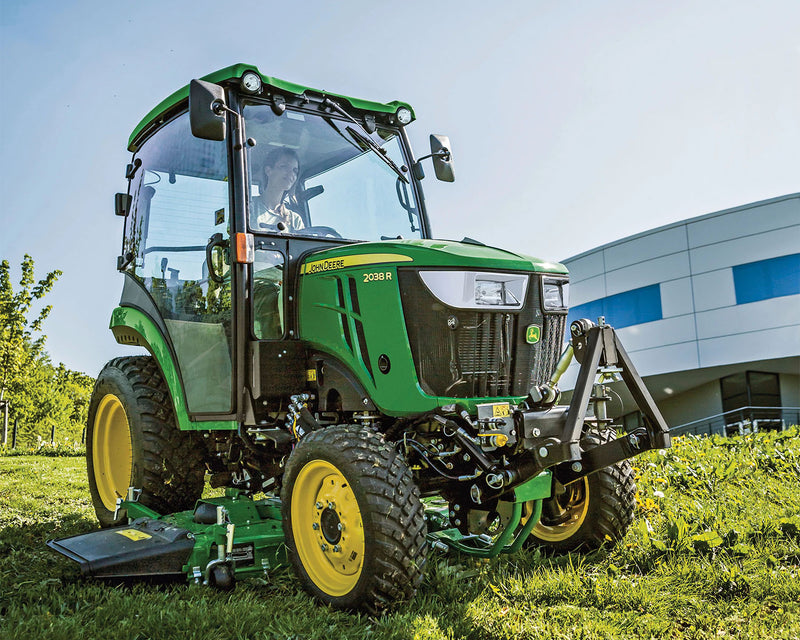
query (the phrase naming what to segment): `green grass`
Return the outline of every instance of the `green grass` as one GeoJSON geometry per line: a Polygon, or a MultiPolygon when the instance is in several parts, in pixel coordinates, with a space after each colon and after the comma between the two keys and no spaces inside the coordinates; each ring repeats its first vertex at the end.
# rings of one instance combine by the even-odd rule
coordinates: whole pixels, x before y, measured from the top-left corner
{"type": "Polygon", "coordinates": [[[241,584],[230,594],[192,585],[114,587],[81,579],[77,566],[46,548],[45,540],[90,531],[96,524],[89,501],[83,459],[74,457],[17,456],[0,458],[0,638],[113,638],[117,640],[155,638],[240,639],[437,638],[800,638],[800,431],[796,427],[783,433],[720,439],[679,438],[671,450],[646,454],[635,459],[640,491],[638,520],[619,545],[588,555],[551,556],[536,548],[489,562],[476,562],[455,557],[432,556],[425,580],[415,600],[378,619],[327,609],[304,595],[291,573],[281,569],[264,581],[241,584]]]}

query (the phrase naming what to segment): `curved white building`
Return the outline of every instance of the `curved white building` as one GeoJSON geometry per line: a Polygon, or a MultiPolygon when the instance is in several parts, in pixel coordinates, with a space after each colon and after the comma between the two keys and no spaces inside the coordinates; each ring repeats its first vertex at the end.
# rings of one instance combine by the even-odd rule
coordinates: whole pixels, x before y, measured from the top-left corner
{"type": "MultiPolygon", "coordinates": [[[[721,432],[725,429],[775,426],[800,422],[800,192],[694,218],[628,237],[562,261],[571,270],[570,319],[603,317],[615,328],[671,427],[678,432],[721,432]]],[[[610,407],[616,415],[625,414],[625,427],[634,427],[639,417],[629,398],[622,394],[623,408],[610,407]]],[[[574,363],[561,382],[562,390],[571,388],[578,370],[574,363]]]]}

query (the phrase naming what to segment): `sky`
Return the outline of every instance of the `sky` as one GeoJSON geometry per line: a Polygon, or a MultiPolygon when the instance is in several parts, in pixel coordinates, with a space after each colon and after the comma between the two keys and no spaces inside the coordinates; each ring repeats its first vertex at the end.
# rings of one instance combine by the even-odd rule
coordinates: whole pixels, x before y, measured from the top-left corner
{"type": "Polygon", "coordinates": [[[0,258],[9,260],[15,277],[25,252],[34,257],[39,278],[54,268],[64,272],[47,300],[54,308],[44,327],[52,360],[95,376],[107,359],[132,352],[115,342],[107,326],[123,285],[116,267],[123,222],[113,214],[113,193],[126,190],[127,141],[131,131],[152,107],[191,79],[238,62],[254,64],[265,74],[341,94],[378,101],[403,100],[414,106],[417,119],[407,130],[417,155],[427,153],[429,133],[449,135],[455,161],[456,183],[437,183],[429,166],[424,188],[435,237],[455,239],[470,236],[488,244],[558,261],[624,237],[687,218],[800,191],[800,2],[796,0],[654,0],[369,2],[358,0],[287,2],[138,1],[134,3],[100,1],[3,0],[0,11],[0,258]]]}

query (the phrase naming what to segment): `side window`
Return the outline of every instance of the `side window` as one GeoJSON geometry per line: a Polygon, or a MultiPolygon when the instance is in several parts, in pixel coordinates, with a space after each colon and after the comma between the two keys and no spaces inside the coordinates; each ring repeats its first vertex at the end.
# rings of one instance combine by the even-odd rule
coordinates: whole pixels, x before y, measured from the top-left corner
{"type": "Polygon", "coordinates": [[[279,339],[283,336],[285,324],[283,314],[283,290],[284,256],[277,251],[257,249],[255,253],[255,258],[253,268],[253,328],[255,336],[259,339],[279,339]]]}
{"type": "Polygon", "coordinates": [[[231,290],[228,265],[230,261],[227,250],[217,250],[213,257],[216,272],[225,275],[221,283],[209,278],[206,260],[206,246],[213,235],[219,233],[226,239],[229,235],[229,195],[225,142],[199,140],[191,135],[188,114],[183,114],[167,124],[146,141],[136,156],[142,162],[130,186],[134,202],[125,237],[123,251],[133,256],[128,269],[146,288],[161,313],[175,349],[190,412],[228,412],[231,407],[231,290]]]}

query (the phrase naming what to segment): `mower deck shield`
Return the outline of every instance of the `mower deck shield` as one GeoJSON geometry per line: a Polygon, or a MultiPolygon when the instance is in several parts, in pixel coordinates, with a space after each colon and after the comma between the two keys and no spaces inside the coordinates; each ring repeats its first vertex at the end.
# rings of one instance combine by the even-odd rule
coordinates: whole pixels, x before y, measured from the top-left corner
{"type": "Polygon", "coordinates": [[[83,575],[105,578],[160,576],[170,576],[181,577],[185,575],[183,569],[195,545],[188,530],[172,526],[162,521],[146,518],[141,518],[126,526],[96,531],[59,540],[47,541],[48,546],[78,563],[83,575]]]}

